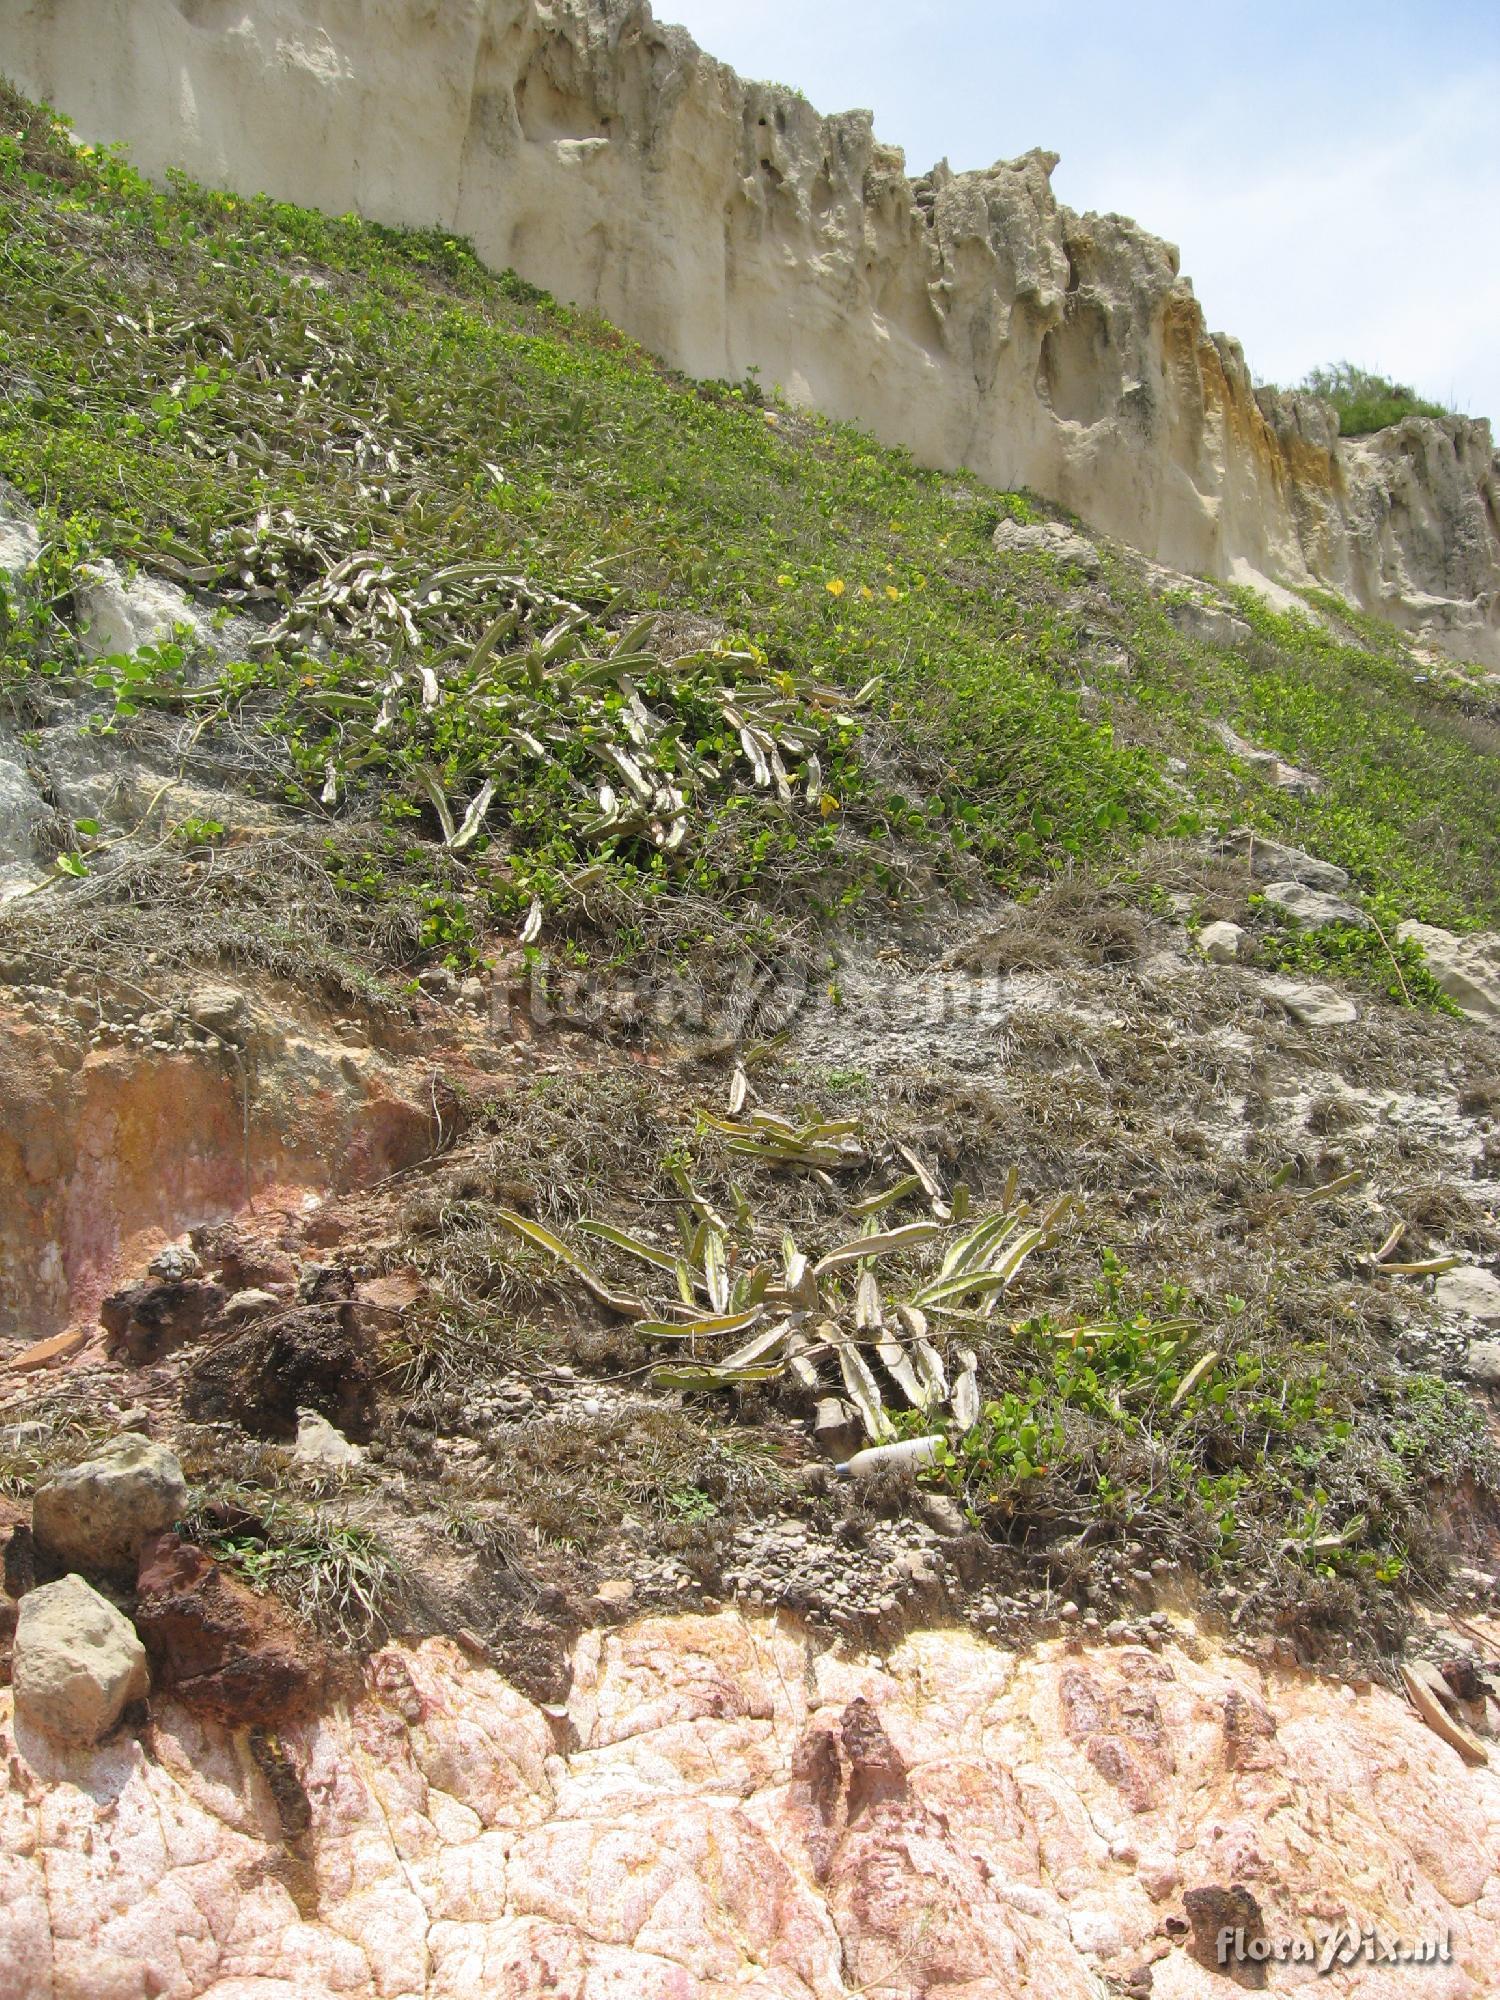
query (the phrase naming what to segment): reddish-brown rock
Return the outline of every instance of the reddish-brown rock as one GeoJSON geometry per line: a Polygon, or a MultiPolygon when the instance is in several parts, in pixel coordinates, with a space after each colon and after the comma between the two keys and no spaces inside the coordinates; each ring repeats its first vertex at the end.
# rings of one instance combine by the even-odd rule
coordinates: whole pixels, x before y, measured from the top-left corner
{"type": "Polygon", "coordinates": [[[314,1408],[348,1436],[364,1441],[370,1437],[375,1414],[375,1381],[371,1344],[354,1323],[354,1309],[345,1301],[312,1300],[254,1318],[247,1327],[194,1359],[184,1389],[183,1411],[197,1422],[232,1421],[255,1437],[289,1440],[296,1435],[298,1409],[314,1408]]]}
{"type": "Polygon", "coordinates": [[[235,1223],[207,1225],[193,1231],[190,1240],[207,1268],[214,1270],[220,1283],[230,1292],[294,1285],[298,1269],[292,1256],[278,1245],[259,1238],[235,1223]]]}
{"type": "Polygon", "coordinates": [[[228,1294],[219,1286],[196,1278],[171,1282],[133,1284],[110,1295],[100,1305],[100,1319],[113,1347],[121,1349],[138,1365],[150,1364],[174,1349],[199,1338],[224,1307],[228,1294]]]}
{"type": "Polygon", "coordinates": [[[142,1550],[135,1623],[151,1657],[154,1685],[221,1723],[278,1725],[304,1712],[318,1699],[325,1663],[276,1601],[259,1595],[220,1568],[205,1551],[170,1532],[154,1536],[142,1550]]]}

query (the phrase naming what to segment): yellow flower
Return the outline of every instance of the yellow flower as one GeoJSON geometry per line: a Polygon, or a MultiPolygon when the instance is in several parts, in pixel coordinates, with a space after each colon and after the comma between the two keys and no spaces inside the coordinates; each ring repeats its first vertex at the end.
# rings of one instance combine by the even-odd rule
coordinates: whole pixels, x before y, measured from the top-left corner
{"type": "Polygon", "coordinates": [[[826,587],[828,593],[837,599],[842,597],[846,589],[846,585],[842,579],[835,578],[827,582],[826,587]]]}
{"type": "Polygon", "coordinates": [[[859,593],[862,600],[869,601],[873,601],[873,593],[867,585],[862,585],[859,593]]]}
{"type": "Polygon", "coordinates": [[[778,413],[766,409],[763,413],[764,419],[767,424],[774,427],[778,425],[780,420],[778,413]]]}
{"type": "Polygon", "coordinates": [[[778,585],[783,588],[788,588],[792,587],[794,580],[790,575],[784,574],[780,574],[777,578],[778,585]]]}
{"type": "Polygon", "coordinates": [[[897,603],[901,600],[903,593],[896,587],[888,584],[885,588],[885,593],[888,599],[893,603],[897,603]]]}
{"type": "Polygon", "coordinates": [[[842,810],[839,800],[832,794],[826,792],[820,798],[819,804],[821,815],[828,820],[842,810]]]}

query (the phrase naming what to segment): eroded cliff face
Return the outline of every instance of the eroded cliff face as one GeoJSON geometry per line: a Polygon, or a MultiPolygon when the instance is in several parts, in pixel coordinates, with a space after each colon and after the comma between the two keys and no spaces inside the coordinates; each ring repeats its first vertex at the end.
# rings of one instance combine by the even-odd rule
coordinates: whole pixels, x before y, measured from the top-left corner
{"type": "Polygon", "coordinates": [[[1222,1928],[1276,1947],[1351,1924],[1412,1945],[1448,1940],[1446,1964],[1270,1967],[1270,1989],[1469,2000],[1491,1993],[1500,1936],[1500,1789],[1489,1769],[1470,1770],[1397,1699],[1256,1668],[1185,1636],[1161,1649],[1051,1644],[1023,1657],[948,1632],[914,1636],[883,1666],[816,1648],[795,1627],[726,1614],[647,1622],[581,1639],[567,1706],[541,1710],[446,1639],[377,1655],[361,1696],[316,1722],[238,1736],[165,1703],[146,1728],[95,1749],[58,1752],[13,1718],[1,1693],[0,1994],[217,2000],[554,1996],[552,2000],[833,2000],[857,1994],[959,2000],[1093,2000],[1104,1992],[1192,2000],[1266,1985],[1266,1967],[1215,1963],[1222,1928]]]}
{"type": "Polygon", "coordinates": [[[234,0],[5,0],[0,60],[19,85],[67,111],[87,138],[125,142],[147,172],[178,165],[215,184],[469,235],[482,256],[605,316],[693,375],[738,378],[753,367],[793,398],[862,424],[935,466],[966,465],[1003,488],[1026,484],[1175,567],[1225,578],[1323,584],[1462,656],[1500,665],[1500,466],[1486,422],[1411,420],[1370,440],[1339,442],[1328,410],[1310,399],[1257,395],[1238,345],[1209,332],[1173,249],[1120,216],[1077,215],[1055,201],[1045,153],[957,176],[943,166],[915,181],[860,111],[826,118],[788,90],[743,81],[636,0],[272,0],[251,10],[234,0]]]}

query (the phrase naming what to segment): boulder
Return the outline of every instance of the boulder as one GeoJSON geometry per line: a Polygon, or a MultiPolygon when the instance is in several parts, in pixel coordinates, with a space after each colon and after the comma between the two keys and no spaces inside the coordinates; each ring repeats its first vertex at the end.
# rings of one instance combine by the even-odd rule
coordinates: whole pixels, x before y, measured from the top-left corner
{"type": "Polygon", "coordinates": [[[205,985],[194,990],[189,997],[186,1008],[189,1018],[200,1028],[222,1036],[230,1036],[241,1022],[245,1012],[245,996],[235,988],[219,985],[205,985]]]}
{"type": "Polygon", "coordinates": [[[842,1461],[857,1449],[862,1437],[862,1431],[856,1411],[839,1397],[820,1397],[816,1407],[814,1434],[817,1447],[825,1456],[842,1461]]]}
{"type": "Polygon", "coordinates": [[[1435,1301],[1440,1309],[1460,1316],[1485,1329],[1500,1329],[1500,1278],[1482,1267],[1467,1267],[1442,1274],[1436,1282],[1435,1301]]]}
{"type": "Polygon", "coordinates": [[[1305,928],[1316,929],[1339,924],[1369,929],[1371,920],[1358,908],[1328,891],[1311,887],[1294,879],[1270,882],[1262,892],[1266,901],[1292,917],[1305,928]]]}
{"type": "MultiPolygon", "coordinates": [[[[7,886],[12,894],[23,891],[43,879],[43,872],[36,864],[35,839],[51,812],[31,774],[23,745],[8,731],[0,727],[0,900],[5,900],[7,886]]],[[[0,573],[4,567],[3,525],[0,521],[0,573]]]]}
{"type": "Polygon", "coordinates": [[[150,1688],[145,1648],[128,1620],[80,1576],[73,1574],[29,1592],[20,1602],[13,1645],[12,1675],[17,1719],[64,1743],[93,1744],[113,1728],[130,1702],[144,1698],[150,1688]]]}
{"type": "Polygon", "coordinates": [[[208,1225],[194,1231],[192,1237],[193,1247],[208,1268],[214,1271],[220,1283],[232,1293],[247,1289],[264,1290],[296,1282],[297,1265],[286,1252],[270,1244],[250,1238],[232,1224],[208,1225]]]}
{"type": "Polygon", "coordinates": [[[253,1437],[290,1442],[297,1433],[299,1410],[306,1407],[326,1415],[345,1434],[364,1440],[370,1436],[376,1409],[375,1343],[360,1332],[352,1306],[313,1302],[294,1312],[260,1314],[192,1358],[183,1390],[183,1412],[196,1422],[231,1421],[253,1437]]]}
{"type": "Polygon", "coordinates": [[[115,564],[106,562],[82,568],[75,591],[85,653],[94,658],[131,653],[145,646],[171,640],[180,628],[186,628],[190,638],[200,639],[206,631],[201,616],[181,591],[141,572],[128,584],[115,564]]]}
{"type": "Polygon", "coordinates": [[[300,1408],[297,1412],[297,1433],[292,1456],[299,1463],[317,1470],[339,1472],[347,1472],[359,1464],[366,1456],[363,1447],[352,1443],[332,1424],[318,1412],[310,1408],[300,1408]]]}
{"type": "Polygon", "coordinates": [[[1260,984],[1268,996],[1279,1002],[1293,1018],[1310,1027],[1325,1027],[1351,1024],[1358,1019],[1358,1010],[1354,1002],[1331,986],[1318,982],[1299,980],[1288,975],[1262,975],[1260,984]]]}
{"type": "Polygon", "coordinates": [[[1472,1378],[1485,1388],[1500,1390],[1500,1339],[1471,1340],[1468,1348],[1466,1365],[1472,1378]]]}
{"type": "Polygon", "coordinates": [[[86,1327],[75,1327],[27,1345],[24,1349],[10,1357],[5,1364],[5,1371],[11,1373],[27,1373],[52,1366],[72,1356],[88,1343],[91,1331],[86,1327]]]}
{"type": "Polygon", "coordinates": [[[1308,796],[1321,789],[1321,781],[1316,774],[1286,762],[1273,751],[1259,747],[1243,738],[1228,723],[1215,724],[1215,731],[1231,754],[1250,766],[1275,787],[1298,796],[1308,796]]]}
{"type": "Polygon", "coordinates": [[[1440,928],[1415,922],[1403,922],[1398,929],[1398,938],[1418,944],[1439,987],[1470,1019],[1500,1027],[1500,933],[1491,932],[1461,937],[1440,928]]]}
{"type": "Polygon", "coordinates": [[[166,1282],[178,1283],[202,1276],[202,1266],[196,1254],[190,1247],[174,1243],[166,1246],[153,1258],[148,1267],[149,1274],[166,1282]]]}
{"type": "Polygon", "coordinates": [[[326,1665],[316,1647],[301,1634],[284,1608],[221,1569],[204,1550],[170,1532],[152,1536],[143,1549],[138,1577],[136,1623],[148,1651],[156,1686],[229,1726],[282,1724],[317,1701],[326,1665]]]}
{"type": "Polygon", "coordinates": [[[948,1539],[957,1539],[968,1532],[968,1525],[959,1504],[947,1494],[919,1489],[917,1495],[917,1505],[926,1522],[939,1535],[948,1539]]]}
{"type": "Polygon", "coordinates": [[[1095,577],[1100,571],[1099,553],[1095,545],[1061,523],[1051,521],[1024,523],[1007,518],[1001,520],[993,535],[993,546],[1002,553],[1042,554],[1081,570],[1089,577],[1095,577]]]}
{"type": "Polygon", "coordinates": [[[1349,873],[1336,865],[1320,860],[1300,849],[1276,841],[1248,828],[1239,828],[1226,835],[1217,845],[1221,854],[1246,861],[1254,878],[1259,881],[1274,882],[1293,880],[1312,888],[1339,894],[1349,887],[1349,873]]]}
{"type": "Polygon", "coordinates": [[[198,1340],[225,1307],[228,1295],[222,1287],[200,1279],[131,1285],[107,1297],[100,1306],[100,1318],[113,1348],[123,1349],[133,1363],[146,1366],[188,1342],[198,1340]]]}
{"type": "Polygon", "coordinates": [[[1184,599],[1168,604],[1167,617],[1176,629],[1195,641],[1227,649],[1238,648],[1248,643],[1253,637],[1252,628],[1245,620],[1223,608],[1193,599],[1184,599]]]}
{"type": "Polygon", "coordinates": [[[37,1490],[33,1505],[33,1527],[40,1549],[68,1567],[91,1572],[133,1575],[142,1545],[148,1537],[174,1524],[182,1512],[188,1492],[179,1462],[171,1451],[134,1432],[114,1438],[91,1458],[54,1476],[37,1490]]]}
{"type": "Polygon", "coordinates": [[[1205,926],[1198,932],[1196,941],[1199,951],[1211,964],[1232,964],[1238,960],[1246,935],[1243,927],[1230,921],[1218,921],[1205,926]]]}
{"type": "Polygon", "coordinates": [[[232,1294],[223,1310],[220,1323],[225,1327],[239,1326],[266,1313],[284,1308],[285,1301],[269,1291],[254,1286],[232,1294]]]}
{"type": "Polygon", "coordinates": [[[12,595],[41,551],[40,536],[28,509],[4,482],[0,482],[0,581],[12,595]]]}

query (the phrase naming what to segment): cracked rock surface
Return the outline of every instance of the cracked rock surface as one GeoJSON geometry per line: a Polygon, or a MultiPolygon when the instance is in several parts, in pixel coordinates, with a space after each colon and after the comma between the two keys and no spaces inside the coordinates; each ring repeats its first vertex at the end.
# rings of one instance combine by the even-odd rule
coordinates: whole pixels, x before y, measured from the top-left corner
{"type": "MultiPolygon", "coordinates": [[[[883,1665],[818,1647],[797,1627],[730,1614],[649,1620],[579,1640],[567,1706],[539,1709],[446,1639],[375,1655],[361,1697],[307,1725],[233,1735],[163,1705],[144,1734],[88,1750],[55,1750],[0,1705],[0,1996],[7,2000],[153,1994],[165,2000],[304,2000],[331,1994],[398,2000],[544,1995],[576,2000],[829,2000],[854,1994],[1090,2000],[1109,1990],[1202,2000],[1229,1990],[1223,1974],[1202,1964],[1193,1912],[1252,1905],[1271,1940],[1356,1918],[1412,1940],[1448,1931],[1452,1963],[1423,1967],[1420,1992],[1432,2000],[1484,2000],[1500,1953],[1500,1783],[1490,1768],[1470,1769],[1396,1697],[1262,1668],[1214,1651],[1184,1629],[1163,1649],[1054,1642],[1021,1656],[951,1632],[913,1635],[883,1665]]],[[[1396,1999],[1415,1975],[1357,1966],[1318,1980],[1319,1991],[1396,1999]]]]}

